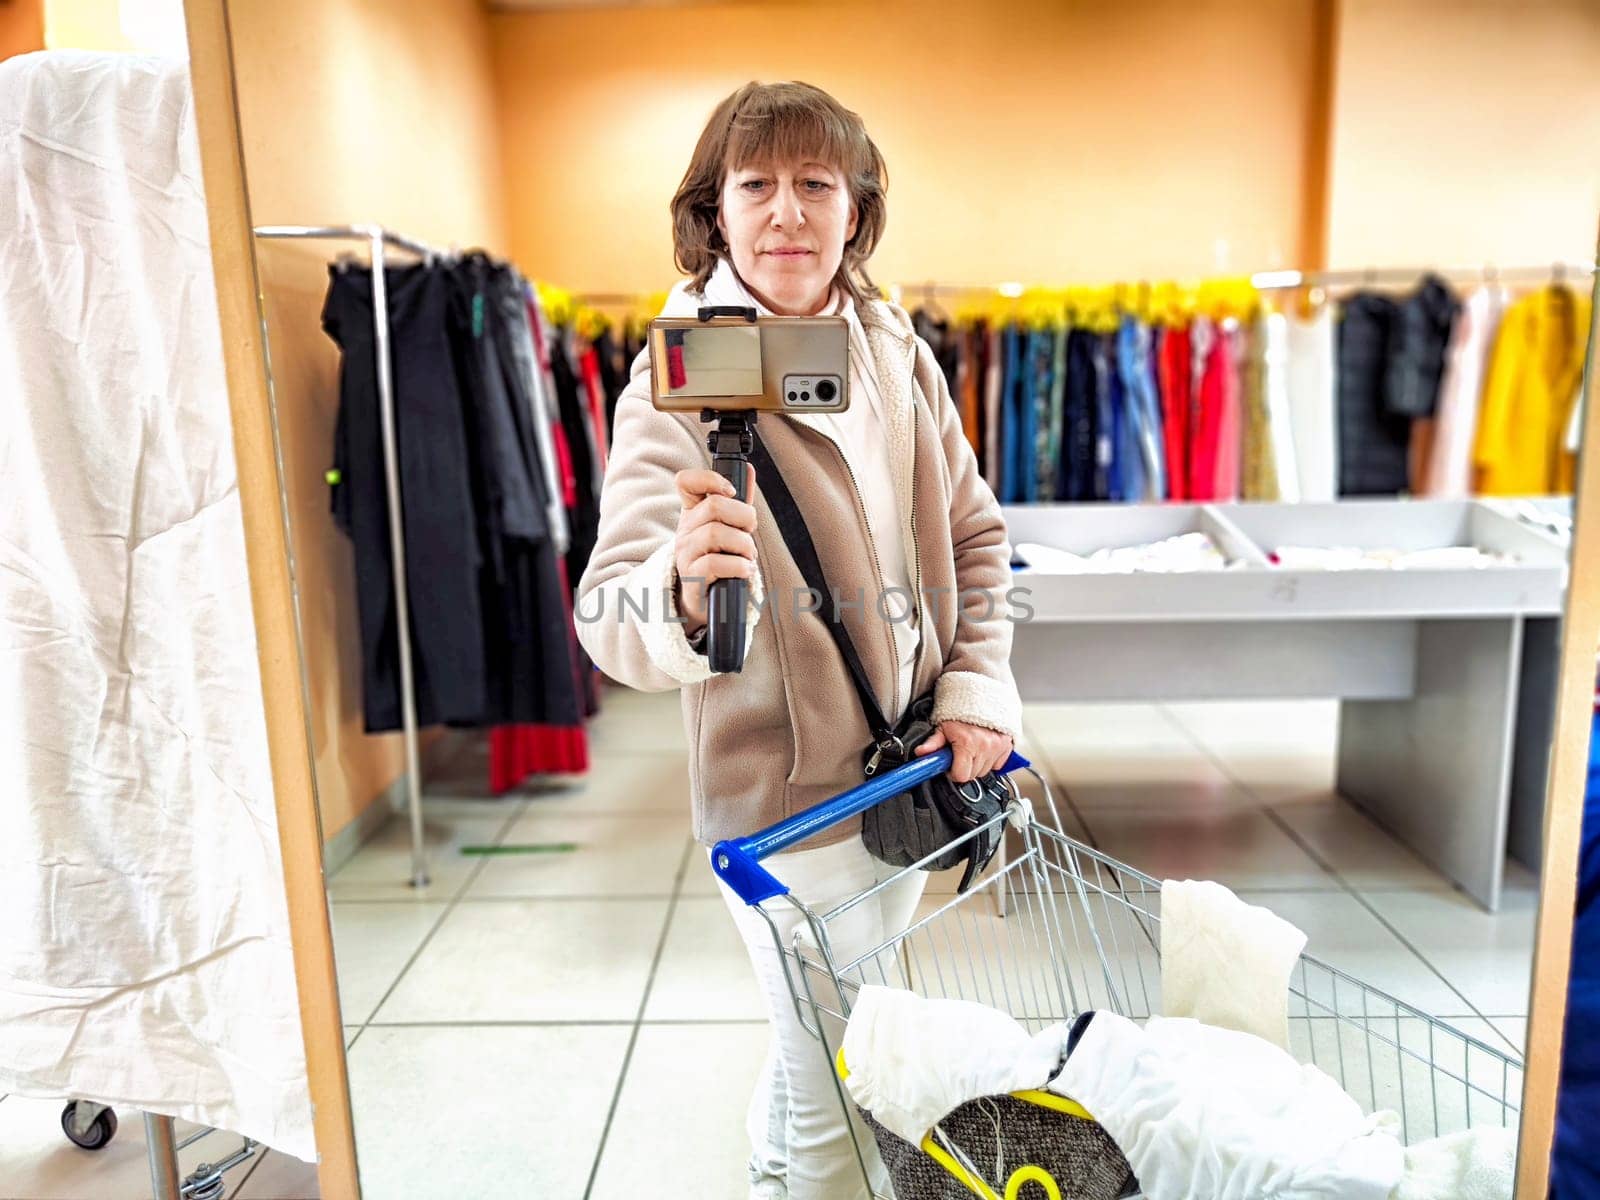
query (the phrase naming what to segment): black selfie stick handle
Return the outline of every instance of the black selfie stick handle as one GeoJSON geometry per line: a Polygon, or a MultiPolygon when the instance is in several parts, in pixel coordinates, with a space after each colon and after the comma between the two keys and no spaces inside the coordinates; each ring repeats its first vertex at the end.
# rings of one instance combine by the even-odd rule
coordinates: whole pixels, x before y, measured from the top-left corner
{"type": "MultiPolygon", "coordinates": [[[[741,672],[745,654],[748,581],[740,578],[722,578],[714,581],[708,590],[706,652],[712,673],[741,672]]],[[[733,485],[736,500],[749,501],[748,465],[753,443],[754,412],[719,412],[708,410],[702,416],[703,420],[717,420],[716,428],[708,435],[708,447],[712,453],[713,468],[733,485]]]]}

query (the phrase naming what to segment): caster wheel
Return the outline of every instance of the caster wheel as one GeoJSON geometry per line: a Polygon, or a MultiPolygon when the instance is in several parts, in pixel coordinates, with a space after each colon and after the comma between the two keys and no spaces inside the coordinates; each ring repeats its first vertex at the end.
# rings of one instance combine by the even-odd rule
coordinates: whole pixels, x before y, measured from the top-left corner
{"type": "Polygon", "coordinates": [[[86,1130],[79,1132],[75,1119],[76,1102],[68,1102],[61,1115],[61,1126],[67,1138],[80,1148],[91,1151],[98,1151],[108,1145],[117,1132],[118,1124],[114,1111],[109,1108],[103,1109],[86,1130]]]}

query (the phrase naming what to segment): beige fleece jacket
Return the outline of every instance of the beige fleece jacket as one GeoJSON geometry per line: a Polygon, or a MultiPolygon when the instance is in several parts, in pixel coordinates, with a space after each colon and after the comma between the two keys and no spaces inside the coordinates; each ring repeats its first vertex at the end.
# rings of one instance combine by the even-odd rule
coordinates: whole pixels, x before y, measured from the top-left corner
{"type": "MultiPolygon", "coordinates": [[[[691,649],[673,604],[674,542],[680,507],[673,476],[680,469],[710,466],[705,427],[694,415],[658,413],[651,404],[647,354],[640,354],[616,409],[612,450],[601,498],[598,542],[578,588],[578,638],[600,669],[624,684],[646,691],[680,689],[689,748],[694,837],[705,844],[752,833],[862,782],[861,752],[872,739],[846,668],[822,621],[806,608],[805,585],[756,483],[758,577],[748,621],[748,651],[741,674],[711,675],[705,657],[691,649]]],[[[912,695],[934,688],[936,720],[960,720],[1018,736],[1021,707],[1009,663],[1012,635],[1010,550],[999,505],[983,479],[934,356],[900,307],[873,301],[859,311],[881,386],[904,539],[914,549],[921,596],[921,634],[912,695]]],[[[900,712],[912,697],[899,696],[892,630],[877,607],[883,589],[870,528],[897,514],[866,514],[840,449],[820,426],[763,413],[756,428],[806,518],[825,575],[841,598],[840,613],[886,712],[900,712]]],[[[825,845],[860,833],[859,817],[817,835],[801,848],[825,845]]]]}

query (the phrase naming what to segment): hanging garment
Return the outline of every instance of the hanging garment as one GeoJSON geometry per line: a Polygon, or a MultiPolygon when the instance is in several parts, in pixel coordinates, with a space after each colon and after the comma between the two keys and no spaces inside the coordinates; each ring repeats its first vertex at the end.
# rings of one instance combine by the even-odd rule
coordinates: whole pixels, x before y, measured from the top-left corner
{"type": "Polygon", "coordinates": [[[1120,435],[1120,426],[1116,388],[1115,351],[1114,336],[1097,334],[1093,336],[1092,347],[1095,384],[1095,500],[1115,501],[1122,499],[1122,482],[1117,459],[1120,435]]]}
{"type": "MultiPolygon", "coordinates": [[[[587,771],[589,764],[587,730],[580,723],[565,725],[543,724],[514,724],[493,728],[490,739],[490,789],[497,797],[516,787],[532,774],[578,774],[587,771]]],[[[572,667],[573,696],[583,696],[582,670],[572,614],[572,593],[565,571],[565,562],[556,563],[567,628],[571,641],[569,657],[572,667]]]]}
{"type": "Polygon", "coordinates": [[[1216,427],[1216,476],[1212,492],[1217,499],[1227,501],[1238,499],[1242,488],[1243,392],[1242,370],[1245,359],[1246,334],[1238,321],[1228,318],[1221,323],[1217,343],[1212,354],[1218,373],[1217,385],[1220,389],[1218,421],[1216,427]]]}
{"type": "Polygon", "coordinates": [[[1004,338],[1005,356],[1000,435],[1002,453],[999,497],[1003,503],[1017,503],[1023,498],[1023,477],[1021,459],[1022,416],[1027,386],[1027,373],[1025,359],[1026,335],[1014,324],[1006,328],[1004,338]]]}
{"type": "Polygon", "coordinates": [[[1063,401],[1063,432],[1056,498],[1063,501],[1080,502],[1096,499],[1096,379],[1094,357],[1094,335],[1086,330],[1072,329],[1067,336],[1065,391],[1063,401]]]}
{"type": "Polygon", "coordinates": [[[1158,339],[1158,377],[1162,401],[1163,427],[1168,475],[1168,498],[1175,501],[1188,500],[1190,496],[1189,462],[1190,366],[1190,340],[1187,327],[1161,329],[1158,339]]]}
{"type": "Polygon", "coordinates": [[[1337,382],[1339,436],[1340,492],[1341,496],[1397,494],[1406,488],[1408,476],[1408,451],[1411,428],[1411,416],[1394,413],[1387,405],[1385,383],[1397,306],[1391,298],[1371,292],[1356,293],[1345,303],[1338,333],[1337,382]]]}
{"type": "Polygon", "coordinates": [[[1472,450],[1489,354],[1510,296],[1503,287],[1495,285],[1477,288],[1465,299],[1453,330],[1443,372],[1428,457],[1420,482],[1420,491],[1429,496],[1459,498],[1470,494],[1472,478],[1472,450]]]}
{"type": "Polygon", "coordinates": [[[596,447],[576,376],[568,355],[564,337],[546,324],[541,314],[535,326],[536,340],[549,369],[561,424],[574,470],[576,502],[571,513],[572,542],[567,555],[568,579],[580,578],[594,547],[599,521],[598,489],[604,473],[599,470],[596,447]]]}
{"type": "Polygon", "coordinates": [[[1434,414],[1450,336],[1460,305],[1444,281],[1435,276],[1427,276],[1416,290],[1397,305],[1392,329],[1384,378],[1385,407],[1391,414],[1413,418],[1430,418],[1434,414]]]}
{"type": "MultiPolygon", "coordinates": [[[[502,458],[502,468],[516,476],[516,489],[525,491],[534,522],[530,530],[502,530],[499,549],[486,557],[501,570],[482,582],[491,707],[483,723],[507,721],[575,725],[582,719],[574,679],[572,620],[568,608],[570,593],[561,580],[560,561],[545,515],[552,501],[538,455],[533,402],[524,389],[506,313],[519,311],[522,283],[510,270],[473,255],[456,269],[458,287],[469,289],[474,321],[456,325],[455,336],[472,342],[481,371],[477,384],[466,389],[476,404],[488,400],[504,403],[510,418],[499,421],[514,450],[502,458]]],[[[464,343],[458,351],[458,361],[471,361],[472,350],[464,343]]]]}
{"type": "Polygon", "coordinates": [[[1286,316],[1287,348],[1286,388],[1291,436],[1295,459],[1295,474],[1301,501],[1335,501],[1339,491],[1339,433],[1336,398],[1336,327],[1332,309],[1323,307],[1310,317],[1286,316]]]}
{"type": "Polygon", "coordinates": [[[1249,500],[1294,502],[1299,499],[1297,467],[1293,448],[1287,377],[1288,338],[1287,319],[1282,314],[1263,310],[1256,320],[1249,342],[1249,365],[1247,374],[1243,498],[1249,500]]]}
{"type": "Polygon", "coordinates": [[[1565,448],[1564,437],[1581,380],[1590,322],[1589,301],[1564,287],[1548,287],[1517,302],[1503,315],[1483,396],[1474,452],[1480,495],[1532,495],[1571,491],[1575,459],[1565,448]]]}
{"type": "Polygon", "coordinates": [[[1129,492],[1124,498],[1133,501],[1160,501],[1166,498],[1164,447],[1159,401],[1150,369],[1149,327],[1130,316],[1124,316],[1118,331],[1118,367],[1123,389],[1126,416],[1124,454],[1136,462],[1136,473],[1129,477],[1129,492]]]}
{"type": "Polygon", "coordinates": [[[983,457],[985,481],[998,499],[1002,495],[1003,433],[1004,379],[1005,342],[1002,330],[997,326],[986,331],[986,368],[983,390],[984,451],[983,457]]]}
{"type": "MultiPolygon", "coordinates": [[[[478,723],[490,709],[479,569],[484,564],[474,489],[486,487],[485,476],[473,470],[449,331],[452,285],[445,272],[422,265],[387,269],[397,464],[405,500],[406,565],[418,723],[478,723]]],[[[331,503],[335,521],[353,545],[363,674],[362,704],[367,733],[401,728],[399,660],[374,339],[371,271],[365,267],[330,267],[330,282],[322,316],[323,329],[341,347],[340,402],[336,426],[331,503]]],[[[505,497],[503,507],[485,499],[484,513],[530,528],[538,518],[529,496],[518,494],[505,497]]]]}
{"type": "Polygon", "coordinates": [[[0,810],[0,1093],[44,1098],[79,1097],[165,1115],[237,1132],[310,1162],[316,1152],[245,547],[194,108],[186,64],[151,57],[48,51],[0,62],[0,448],[7,495],[0,526],[0,748],[8,795],[0,810]]]}
{"type": "Polygon", "coordinates": [[[496,295],[500,308],[500,319],[506,331],[518,391],[529,410],[539,461],[539,474],[544,495],[546,524],[558,556],[566,553],[571,536],[560,465],[556,457],[552,421],[552,404],[546,393],[544,375],[535,346],[525,294],[525,286],[509,271],[498,280],[496,295]]]}
{"type": "Polygon", "coordinates": [[[598,353],[590,343],[578,349],[578,358],[588,406],[588,415],[595,446],[595,462],[602,477],[606,466],[608,450],[607,425],[605,417],[605,397],[601,377],[598,353]]]}
{"type": "Polygon", "coordinates": [[[603,424],[607,445],[611,440],[616,402],[629,377],[631,361],[621,340],[612,326],[607,323],[592,342],[598,356],[601,384],[605,399],[605,419],[603,424]]]}
{"type": "Polygon", "coordinates": [[[1054,333],[1047,329],[1036,329],[1030,336],[1030,349],[1033,386],[1033,436],[1027,450],[1031,453],[1029,501],[1046,500],[1054,496],[1056,459],[1052,452],[1052,407],[1054,344],[1054,333]]]}
{"type": "Polygon", "coordinates": [[[1066,416],[1066,368],[1068,329],[1063,325],[1051,331],[1050,404],[1048,436],[1041,464],[1041,477],[1040,500],[1052,500],[1058,498],[1062,488],[1063,450],[1066,416]]]}
{"type": "Polygon", "coordinates": [[[1188,499],[1196,501],[1215,501],[1217,443],[1222,393],[1220,371],[1211,370],[1212,355],[1218,344],[1218,328],[1208,317],[1196,316],[1189,328],[1191,348],[1191,402],[1188,455],[1188,499]]]}
{"type": "Polygon", "coordinates": [[[957,372],[957,388],[953,395],[960,411],[963,433],[981,463],[982,450],[980,390],[985,368],[981,349],[986,339],[984,328],[980,325],[962,330],[957,372]]]}

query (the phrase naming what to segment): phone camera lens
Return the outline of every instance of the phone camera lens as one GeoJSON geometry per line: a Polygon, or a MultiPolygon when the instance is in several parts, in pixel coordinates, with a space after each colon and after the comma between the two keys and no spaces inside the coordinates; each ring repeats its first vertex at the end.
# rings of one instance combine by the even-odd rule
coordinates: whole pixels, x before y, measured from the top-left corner
{"type": "Polygon", "coordinates": [[[790,402],[795,402],[797,398],[797,393],[794,391],[788,391],[787,397],[790,402]]]}
{"type": "Polygon", "coordinates": [[[812,394],[808,391],[803,391],[801,394],[801,400],[804,402],[809,402],[812,394]]]}
{"type": "Polygon", "coordinates": [[[826,402],[832,401],[838,392],[834,381],[824,379],[818,382],[816,386],[816,392],[819,400],[826,402]]]}

